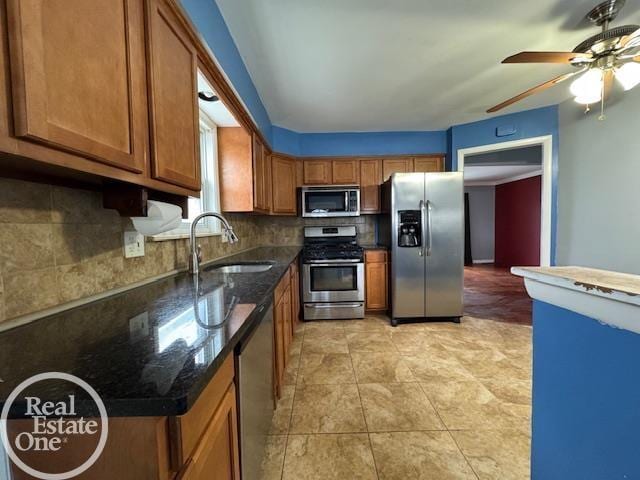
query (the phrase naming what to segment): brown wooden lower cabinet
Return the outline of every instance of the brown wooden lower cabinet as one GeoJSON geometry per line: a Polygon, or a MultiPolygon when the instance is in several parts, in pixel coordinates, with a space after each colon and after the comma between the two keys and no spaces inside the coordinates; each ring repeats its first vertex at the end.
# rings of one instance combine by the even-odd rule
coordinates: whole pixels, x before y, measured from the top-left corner
{"type": "MultiPolygon", "coordinates": [[[[130,417],[110,418],[108,439],[104,450],[94,465],[86,472],[73,478],[81,480],[170,480],[174,479],[195,480],[240,480],[239,447],[237,424],[236,395],[234,384],[234,355],[230,354],[191,408],[185,415],[169,417],[130,417]]],[[[87,457],[87,442],[81,436],[70,436],[74,443],[65,445],[65,455],[56,456],[56,465],[52,465],[50,456],[35,455],[28,459],[28,464],[42,471],[65,471],[80,465],[87,457]]],[[[8,425],[10,437],[16,435],[23,429],[33,428],[32,421],[12,420],[8,425]]],[[[17,480],[33,479],[12,465],[12,479],[17,480]]]]}
{"type": "Polygon", "coordinates": [[[387,250],[365,250],[365,291],[366,305],[365,307],[367,311],[385,311],[388,307],[388,273],[387,250]]]}
{"type": "Polygon", "coordinates": [[[274,291],[274,384],[273,386],[275,397],[280,398],[284,381],[284,376],[289,356],[289,349],[295,333],[295,325],[296,321],[299,317],[300,304],[299,299],[299,286],[297,261],[294,261],[274,291]]]}
{"type": "Polygon", "coordinates": [[[176,476],[176,480],[240,480],[236,400],[234,384],[230,385],[205,431],[198,445],[182,471],[176,476]]]}

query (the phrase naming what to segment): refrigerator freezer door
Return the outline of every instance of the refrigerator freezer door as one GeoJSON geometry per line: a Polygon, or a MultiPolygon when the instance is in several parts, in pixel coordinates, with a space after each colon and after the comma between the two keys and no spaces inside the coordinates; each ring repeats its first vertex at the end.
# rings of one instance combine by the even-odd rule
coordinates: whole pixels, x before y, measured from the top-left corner
{"type": "Polygon", "coordinates": [[[426,186],[427,222],[426,243],[426,317],[456,317],[463,315],[463,278],[464,226],[463,197],[463,179],[461,172],[425,174],[426,186]]]}
{"type": "Polygon", "coordinates": [[[423,173],[393,174],[391,181],[391,239],[392,261],[391,273],[392,279],[392,317],[397,318],[425,317],[425,262],[422,253],[424,241],[424,233],[418,245],[411,247],[399,247],[399,237],[402,233],[400,227],[400,215],[411,216],[420,223],[420,206],[424,199],[425,187],[425,178],[423,173]]]}

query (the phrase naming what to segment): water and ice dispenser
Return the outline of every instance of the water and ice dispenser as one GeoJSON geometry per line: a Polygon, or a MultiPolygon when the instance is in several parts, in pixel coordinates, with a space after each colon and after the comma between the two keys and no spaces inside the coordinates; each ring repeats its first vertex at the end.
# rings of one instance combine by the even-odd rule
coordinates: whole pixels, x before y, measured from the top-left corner
{"type": "Polygon", "coordinates": [[[397,235],[398,246],[407,248],[416,247],[420,247],[422,244],[421,214],[420,210],[402,210],[397,212],[398,218],[398,230],[397,235]]]}

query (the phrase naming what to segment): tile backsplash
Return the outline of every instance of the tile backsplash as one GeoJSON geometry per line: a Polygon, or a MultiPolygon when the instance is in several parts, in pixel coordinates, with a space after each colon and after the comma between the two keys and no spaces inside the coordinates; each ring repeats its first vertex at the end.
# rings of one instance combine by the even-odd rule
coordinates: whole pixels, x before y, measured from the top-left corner
{"type": "MultiPolygon", "coordinates": [[[[188,241],[184,239],[159,242],[147,241],[145,245],[145,256],[125,260],[123,253],[123,232],[132,228],[130,220],[119,216],[116,211],[103,209],[101,194],[96,192],[0,178],[0,322],[11,319],[151,278],[176,269],[187,269],[188,241]]],[[[375,217],[365,216],[349,219],[334,219],[328,220],[232,214],[226,215],[241,240],[234,245],[222,242],[219,236],[200,238],[204,261],[210,260],[261,245],[302,245],[302,227],[306,224],[357,224],[361,243],[373,243],[375,235],[375,217]]]]}

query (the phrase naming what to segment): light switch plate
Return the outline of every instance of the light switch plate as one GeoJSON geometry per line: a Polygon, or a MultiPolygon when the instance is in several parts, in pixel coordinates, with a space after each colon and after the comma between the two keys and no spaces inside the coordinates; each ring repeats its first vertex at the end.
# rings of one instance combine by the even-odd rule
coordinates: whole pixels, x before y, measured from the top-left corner
{"type": "Polygon", "coordinates": [[[136,231],[124,231],[124,254],[125,258],[141,257],[145,255],[144,244],[144,236],[136,231]]]}

